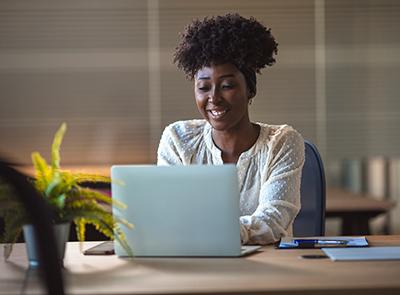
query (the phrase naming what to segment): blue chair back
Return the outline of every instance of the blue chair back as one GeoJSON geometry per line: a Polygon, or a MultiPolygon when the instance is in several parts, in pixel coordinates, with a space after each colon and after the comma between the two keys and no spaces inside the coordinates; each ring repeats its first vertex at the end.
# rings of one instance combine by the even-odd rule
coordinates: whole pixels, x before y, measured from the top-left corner
{"type": "Polygon", "coordinates": [[[323,164],[316,146],[310,142],[305,141],[305,161],[302,172],[301,185],[301,209],[293,224],[293,236],[299,237],[314,236],[323,236],[325,233],[325,199],[326,195],[325,176],[323,164]]]}

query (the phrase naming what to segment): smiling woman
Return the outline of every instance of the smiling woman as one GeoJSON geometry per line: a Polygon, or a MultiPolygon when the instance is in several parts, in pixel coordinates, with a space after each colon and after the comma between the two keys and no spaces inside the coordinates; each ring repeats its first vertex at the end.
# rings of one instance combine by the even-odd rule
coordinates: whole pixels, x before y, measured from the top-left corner
{"type": "Polygon", "coordinates": [[[293,221],[300,209],[300,188],[301,172],[304,161],[304,141],[300,134],[288,125],[271,125],[250,121],[248,108],[256,94],[256,73],[266,66],[271,66],[275,61],[274,56],[277,52],[277,43],[269,30],[253,18],[247,19],[236,14],[227,15],[193,21],[182,34],[182,40],[176,50],[175,61],[186,74],[188,78],[194,80],[194,94],[197,107],[204,120],[180,121],[167,126],[163,133],[158,150],[158,165],[216,164],[233,163],[237,165],[240,190],[241,230],[242,243],[263,244],[272,243],[287,235],[291,235],[293,221]]]}
{"type": "Polygon", "coordinates": [[[249,149],[255,142],[259,133],[259,126],[255,124],[250,124],[248,109],[249,99],[248,88],[243,74],[232,64],[226,63],[224,64],[206,66],[198,71],[195,77],[195,93],[196,103],[199,111],[206,120],[210,123],[213,128],[213,138],[217,146],[225,152],[222,155],[224,163],[236,163],[239,157],[242,152],[249,149]],[[227,139],[227,136],[231,136],[232,140],[227,139]],[[228,143],[234,143],[232,146],[228,143]]]}

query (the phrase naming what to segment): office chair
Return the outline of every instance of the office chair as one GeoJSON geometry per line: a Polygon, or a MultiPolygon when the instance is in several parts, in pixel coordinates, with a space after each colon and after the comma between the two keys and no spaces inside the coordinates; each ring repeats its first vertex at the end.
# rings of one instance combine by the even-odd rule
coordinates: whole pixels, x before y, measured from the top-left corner
{"type": "Polygon", "coordinates": [[[325,233],[325,201],[326,193],[324,167],[318,151],[315,145],[305,140],[305,161],[302,172],[301,183],[301,209],[293,224],[293,236],[299,237],[312,236],[323,236],[325,233]]]}
{"type": "Polygon", "coordinates": [[[42,275],[45,284],[47,288],[48,294],[64,295],[63,283],[60,260],[58,258],[57,248],[52,228],[51,227],[52,222],[51,215],[51,211],[49,207],[35,189],[28,181],[28,177],[20,173],[11,167],[10,164],[5,161],[0,159],[0,178],[12,187],[22,203],[27,209],[26,211],[30,218],[36,231],[38,238],[39,261],[40,261],[42,275]]]}

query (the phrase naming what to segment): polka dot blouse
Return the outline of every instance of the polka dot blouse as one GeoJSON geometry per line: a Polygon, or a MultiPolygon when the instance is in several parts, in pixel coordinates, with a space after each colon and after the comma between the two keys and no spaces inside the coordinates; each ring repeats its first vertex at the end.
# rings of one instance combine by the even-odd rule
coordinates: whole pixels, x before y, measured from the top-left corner
{"type": "MultiPolygon", "coordinates": [[[[266,244],[275,242],[283,236],[291,235],[293,221],[300,209],[300,191],[301,173],[304,162],[304,140],[298,132],[288,125],[269,125],[262,123],[255,123],[261,126],[259,136],[255,144],[248,150],[241,154],[236,164],[240,191],[240,210],[241,238],[243,244],[266,244]]],[[[158,165],[223,164],[222,153],[213,142],[211,133],[212,127],[204,120],[189,120],[176,122],[166,127],[162,135],[158,150],[158,165]]]]}

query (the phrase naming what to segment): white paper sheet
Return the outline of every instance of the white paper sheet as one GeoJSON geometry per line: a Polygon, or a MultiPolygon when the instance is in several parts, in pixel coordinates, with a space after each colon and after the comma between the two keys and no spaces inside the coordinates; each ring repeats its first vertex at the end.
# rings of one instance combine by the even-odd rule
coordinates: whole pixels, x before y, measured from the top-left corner
{"type": "Polygon", "coordinates": [[[354,248],[321,248],[329,258],[334,261],[341,261],[364,260],[400,260],[400,246],[394,246],[389,247],[376,247],[354,248]]]}

